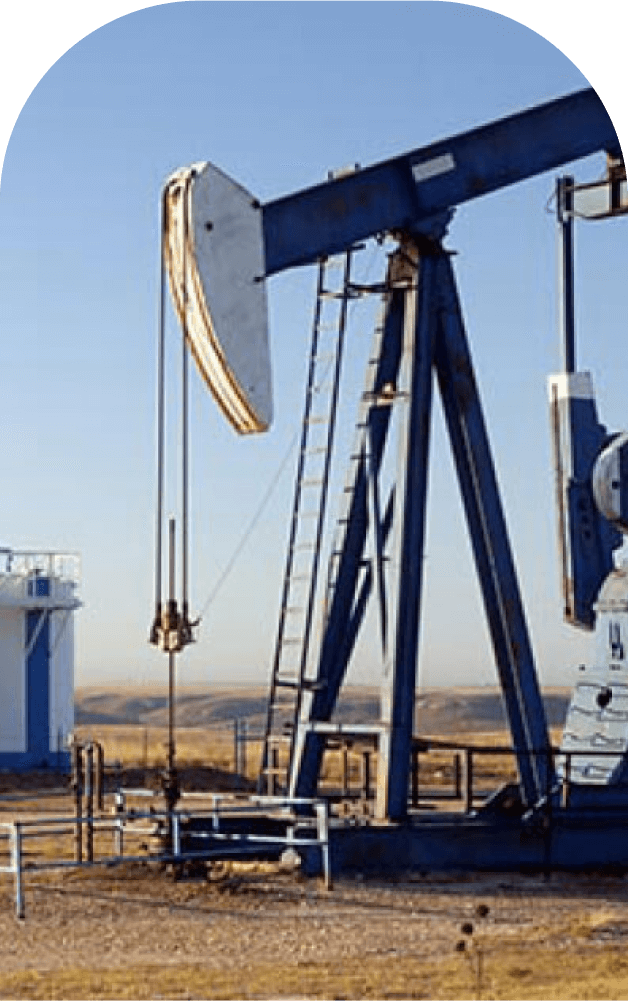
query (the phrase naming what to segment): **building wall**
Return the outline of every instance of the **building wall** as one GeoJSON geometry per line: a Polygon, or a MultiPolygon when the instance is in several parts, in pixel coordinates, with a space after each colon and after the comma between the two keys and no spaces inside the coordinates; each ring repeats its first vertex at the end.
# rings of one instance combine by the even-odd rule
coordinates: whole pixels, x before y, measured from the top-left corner
{"type": "Polygon", "coordinates": [[[53,753],[67,748],[74,724],[74,611],[57,611],[52,614],[50,633],[50,699],[49,716],[50,750],[53,753]]]}
{"type": "Polygon", "coordinates": [[[49,641],[50,635],[49,616],[44,610],[29,610],[26,614],[26,638],[28,655],[26,659],[26,696],[27,746],[29,754],[33,756],[35,761],[45,762],[49,751],[49,703],[50,683],[49,660],[49,641]]]}
{"type": "Polygon", "coordinates": [[[64,767],[68,760],[68,743],[74,725],[74,680],[73,676],[74,654],[74,623],[72,610],[45,612],[0,606],[0,768],[64,767]],[[30,654],[25,659],[30,644],[30,654]]]}
{"type": "Polygon", "coordinates": [[[0,769],[27,770],[46,768],[65,771],[70,765],[68,741],[73,729],[74,667],[74,631],[73,614],[80,604],[76,596],[79,574],[78,555],[51,552],[0,550],[6,560],[4,568],[0,565],[0,769]]]}
{"type": "Polygon", "coordinates": [[[25,753],[27,748],[26,689],[24,663],[25,615],[23,609],[7,607],[0,607],[0,753],[25,753]]]}

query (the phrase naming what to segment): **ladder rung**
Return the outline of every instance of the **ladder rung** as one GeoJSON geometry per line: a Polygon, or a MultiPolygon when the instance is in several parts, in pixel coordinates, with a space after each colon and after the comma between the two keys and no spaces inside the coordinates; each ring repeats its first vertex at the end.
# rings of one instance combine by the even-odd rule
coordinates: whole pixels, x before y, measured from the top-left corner
{"type": "Polygon", "coordinates": [[[270,747],[274,744],[287,744],[289,739],[287,735],[279,731],[279,733],[272,733],[268,734],[268,747],[270,747]]]}
{"type": "Polygon", "coordinates": [[[326,687],[326,683],[312,679],[294,679],[277,677],[274,684],[279,687],[283,687],[291,689],[300,689],[306,691],[319,691],[326,687]]]}
{"type": "Polygon", "coordinates": [[[289,685],[285,686],[281,680],[275,679],[275,702],[272,708],[272,729],[276,732],[279,728],[283,732],[285,725],[287,719],[293,719],[296,706],[294,695],[287,696],[291,700],[288,705],[284,700],[283,696],[278,696],[277,691],[277,687],[295,687],[289,685]]]}
{"type": "MultiPolygon", "coordinates": [[[[293,744],[301,693],[305,691],[316,691],[324,687],[323,683],[303,677],[303,664],[305,633],[296,634],[307,619],[308,607],[307,590],[297,591],[297,586],[313,588],[316,582],[317,562],[313,556],[317,543],[312,537],[312,527],[319,525],[322,512],[318,507],[326,481],[324,465],[321,461],[304,462],[306,457],[329,457],[329,438],[337,404],[333,368],[338,366],[344,331],[345,310],[350,293],[348,286],[350,254],[346,253],[319,260],[319,291],[310,354],[310,374],[306,402],[306,415],[303,420],[299,473],[295,487],[292,517],[292,531],[301,533],[293,541],[284,583],[287,595],[281,614],[293,616],[285,625],[292,635],[284,635],[283,620],[275,654],[276,662],[273,674],[273,688],[278,692],[269,700],[265,744],[267,751],[282,733],[281,743],[293,744]],[[293,574],[293,561],[300,557],[300,572],[293,574]],[[308,496],[301,491],[306,488],[314,488],[317,492],[308,496]],[[280,694],[281,689],[291,690],[294,694],[280,694]],[[332,276],[331,270],[342,269],[340,274],[332,276]],[[318,433],[312,428],[318,424],[321,429],[318,433]],[[310,508],[301,511],[302,504],[310,508]]],[[[273,785],[287,776],[287,766],[276,767],[267,761],[263,773],[274,778],[273,785]]]]}
{"type": "MultiPolygon", "coordinates": [[[[279,746],[284,745],[289,742],[289,737],[285,734],[280,732],[278,733],[270,733],[268,737],[268,744],[269,748],[274,746],[278,747],[279,746]]],[[[264,767],[273,767],[268,764],[264,767]]],[[[281,765],[276,766],[281,768],[281,765]]]]}

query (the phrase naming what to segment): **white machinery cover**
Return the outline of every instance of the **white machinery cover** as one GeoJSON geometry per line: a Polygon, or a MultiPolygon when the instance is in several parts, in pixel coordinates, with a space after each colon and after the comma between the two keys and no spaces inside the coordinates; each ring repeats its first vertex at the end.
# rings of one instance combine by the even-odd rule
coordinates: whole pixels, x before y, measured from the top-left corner
{"type": "Polygon", "coordinates": [[[593,468],[592,481],[594,497],[599,510],[622,534],[628,534],[628,522],[627,518],[628,500],[626,493],[628,486],[626,474],[628,463],[628,433],[624,432],[615,437],[599,455],[593,468]]]}
{"type": "Polygon", "coordinates": [[[272,396],[261,213],[252,195],[209,163],[198,163],[179,171],[170,178],[165,186],[164,239],[163,250],[175,308],[200,372],[226,417],[240,434],[266,431],[272,421],[272,396]]]}

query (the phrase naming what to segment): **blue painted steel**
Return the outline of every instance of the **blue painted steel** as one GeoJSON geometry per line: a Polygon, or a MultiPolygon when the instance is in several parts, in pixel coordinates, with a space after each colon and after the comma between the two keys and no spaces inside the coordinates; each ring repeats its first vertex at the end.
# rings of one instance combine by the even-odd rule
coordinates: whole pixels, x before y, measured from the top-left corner
{"type": "MultiPolygon", "coordinates": [[[[628,867],[628,840],[625,821],[628,804],[625,796],[622,806],[602,806],[595,795],[589,808],[555,809],[548,818],[548,825],[530,824],[504,817],[485,818],[481,811],[475,816],[448,814],[425,815],[411,823],[387,826],[356,825],[330,829],[330,858],[332,873],[371,872],[378,875],[413,871],[546,871],[558,869],[576,872],[593,869],[598,873],[608,867],[611,872],[628,867]]],[[[319,872],[320,860],[311,852],[307,871],[311,874],[319,872]]]]}
{"type": "Polygon", "coordinates": [[[368,569],[369,583],[369,590],[374,584],[378,614],[379,632],[383,663],[387,655],[389,630],[388,601],[387,597],[388,591],[385,572],[385,554],[386,534],[384,530],[381,493],[379,479],[376,470],[370,460],[370,450],[367,459],[368,499],[368,519],[369,523],[372,549],[371,554],[371,564],[368,569]]]}
{"type": "Polygon", "coordinates": [[[389,581],[391,636],[382,684],[382,721],[384,729],[378,748],[377,815],[395,820],[404,818],[407,811],[416,697],[416,683],[424,554],[433,378],[432,369],[438,314],[435,308],[437,301],[438,255],[423,255],[418,262],[416,289],[407,294],[403,352],[397,389],[400,395],[399,464],[395,490],[393,557],[389,581]]]}
{"type": "Polygon", "coordinates": [[[524,802],[532,808],[553,788],[554,779],[547,752],[550,746],[544,707],[539,688],[530,641],[479,395],[449,259],[442,256],[440,264],[441,329],[436,348],[435,363],[447,426],[451,442],[475,560],[493,645],[495,657],[519,768],[524,802]]]}
{"type": "MultiPolygon", "coordinates": [[[[35,762],[47,765],[49,761],[50,749],[50,620],[48,611],[42,608],[26,611],[26,646],[30,649],[26,665],[27,752],[35,762]]],[[[39,576],[28,582],[28,593],[34,597],[44,597],[50,594],[50,582],[48,578],[39,576]]]]}
{"type": "Polygon", "coordinates": [[[592,630],[595,624],[594,604],[603,582],[614,566],[613,553],[623,542],[622,536],[605,517],[601,515],[595,503],[592,482],[593,468],[609,437],[606,428],[599,423],[595,399],[569,395],[551,400],[554,455],[557,479],[557,501],[559,512],[561,558],[563,573],[564,614],[567,622],[592,630]]]}
{"type": "Polygon", "coordinates": [[[560,229],[559,253],[560,257],[560,271],[562,280],[561,313],[563,369],[568,374],[576,371],[575,350],[574,270],[573,194],[574,178],[568,175],[558,179],[556,189],[557,217],[560,229]]]}
{"type": "MultiPolygon", "coordinates": [[[[621,537],[596,508],[592,483],[593,467],[608,438],[606,430],[599,422],[594,398],[574,389],[559,395],[554,384],[551,413],[559,527],[559,550],[562,572],[562,585],[565,619],[572,624],[591,630],[595,624],[594,604],[602,583],[614,566],[613,551],[621,545],[621,537]]],[[[561,285],[561,344],[564,372],[567,376],[576,374],[574,287],[574,177],[565,176],[558,179],[556,193],[561,285]]]]}
{"type": "MultiPolygon", "coordinates": [[[[416,442],[407,441],[401,467],[393,523],[400,536],[398,581],[404,581],[404,609],[399,586],[391,626],[391,688],[384,702],[383,777],[384,814],[397,819],[406,813],[420,604],[423,520],[425,508],[432,363],[436,367],[500,677],[519,764],[523,801],[530,808],[547,799],[554,785],[545,715],[481,408],[451,269],[444,253],[431,258],[434,249],[422,248],[421,268],[432,272],[418,320],[425,349],[413,357],[422,373],[416,397],[416,442]],[[426,347],[435,321],[439,326],[434,352],[426,347]]],[[[267,275],[344,250],[360,240],[385,231],[413,233],[420,241],[441,239],[455,206],[603,149],[615,156],[621,155],[616,133],[598,96],[589,88],[358,172],[271,202],[262,207],[267,275]]],[[[365,556],[369,520],[368,477],[378,477],[390,421],[389,407],[367,419],[333,594],[322,640],[316,688],[304,693],[302,715],[291,768],[290,793],[310,797],[316,789],[322,751],[322,736],[308,731],[307,720],[324,722],[331,717],[372,587],[373,569],[360,576],[365,556]]],[[[379,385],[398,385],[406,292],[392,291],[378,369],[379,385]]]]}
{"type": "MultiPolygon", "coordinates": [[[[384,734],[380,748],[378,814],[400,820],[406,813],[413,725],[420,604],[432,366],[435,365],[504,697],[519,768],[524,802],[530,808],[542,801],[555,785],[549,758],[549,737],[531,647],[488,440],[449,258],[444,252],[422,257],[419,264],[420,303],[417,341],[402,361],[403,301],[408,292],[395,291],[389,303],[378,378],[399,386],[404,363],[410,359],[415,367],[411,393],[414,410],[400,457],[393,524],[399,536],[392,548],[398,562],[390,589],[397,592],[388,614],[392,637],[387,688],[382,689],[384,734]]],[[[329,721],[350,659],[372,585],[372,571],[359,589],[359,570],[364,561],[367,533],[367,482],[365,461],[358,466],[336,588],[322,641],[317,680],[321,687],[309,697],[293,762],[291,792],[302,797],[315,795],[322,751],[322,735],[306,732],[306,721],[329,721]]],[[[371,462],[376,475],[381,462],[390,422],[390,407],[374,408],[371,413],[378,426],[371,428],[371,462]]]]}
{"type": "Polygon", "coordinates": [[[604,149],[620,156],[620,147],[614,127],[600,99],[592,89],[586,89],[351,174],[265,204],[262,208],[267,275],[315,260],[321,256],[342,251],[355,242],[385,231],[422,229],[441,237],[449,210],[462,203],[604,149]]]}

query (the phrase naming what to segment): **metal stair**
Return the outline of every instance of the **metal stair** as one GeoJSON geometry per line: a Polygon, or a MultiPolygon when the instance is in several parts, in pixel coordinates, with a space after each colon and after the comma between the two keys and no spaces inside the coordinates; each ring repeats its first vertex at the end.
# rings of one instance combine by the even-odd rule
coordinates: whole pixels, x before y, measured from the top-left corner
{"type": "Polygon", "coordinates": [[[316,302],[301,437],[277,635],[274,653],[259,780],[260,791],[274,793],[283,791],[286,786],[303,692],[316,683],[307,678],[308,657],[314,612],[333,443],[337,412],[340,374],[347,321],[352,253],[351,249],[341,255],[322,259],[319,263],[316,302]]]}

